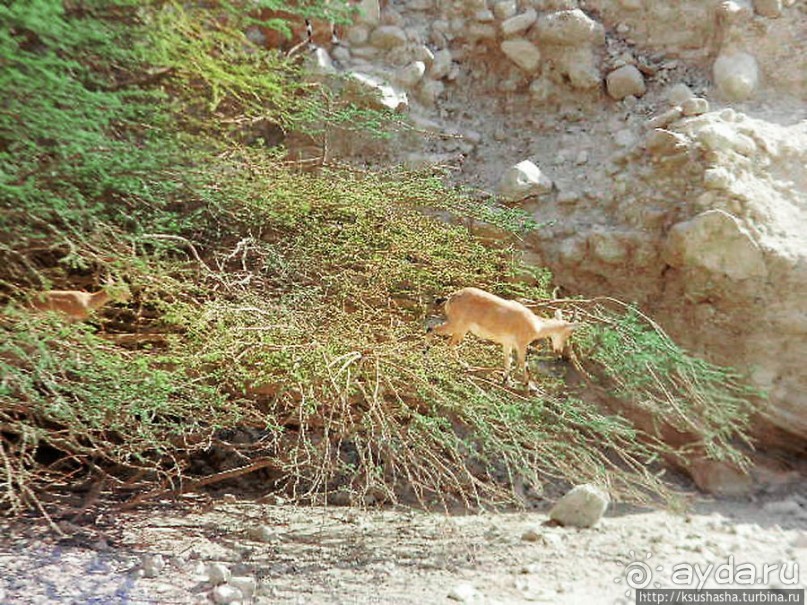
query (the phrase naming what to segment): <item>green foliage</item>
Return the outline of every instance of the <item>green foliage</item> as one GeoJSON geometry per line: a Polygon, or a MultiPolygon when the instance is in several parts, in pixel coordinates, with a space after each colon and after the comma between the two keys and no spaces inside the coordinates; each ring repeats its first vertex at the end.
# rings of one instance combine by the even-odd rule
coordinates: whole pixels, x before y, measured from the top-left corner
{"type": "MultiPolygon", "coordinates": [[[[466,371],[439,345],[425,354],[424,323],[438,312],[433,299],[470,284],[510,297],[549,299],[549,272],[523,266],[514,247],[486,243],[472,235],[474,223],[483,222],[514,238],[539,226],[524,214],[446,187],[432,174],[400,171],[372,172],[336,166],[303,173],[247,133],[257,121],[323,138],[342,128],[369,128],[379,134],[392,122],[386,115],[347,104],[286,57],[253,47],[241,32],[254,16],[242,1],[192,5],[169,2],[84,2],[68,11],[56,0],[5,3],[0,9],[0,84],[6,92],[0,112],[0,278],[12,293],[33,283],[71,287],[95,283],[104,272],[126,280],[134,298],[124,306],[108,308],[88,325],[67,325],[58,317],[35,318],[11,304],[2,320],[0,406],[3,504],[17,509],[40,500],[44,486],[66,488],[88,469],[111,478],[120,491],[176,486],[201,468],[193,460],[220,452],[234,453],[224,468],[258,459],[270,462],[274,473],[266,484],[314,501],[346,489],[359,500],[484,504],[511,500],[516,485],[556,479],[603,482],[615,496],[640,502],[670,496],[659,475],[658,457],[679,453],[657,441],[654,426],[636,426],[544,370],[537,393],[525,394],[500,385],[500,347],[468,339],[461,355],[483,370],[466,371]],[[233,431],[247,431],[247,444],[227,438],[233,431]]],[[[641,409],[656,423],[672,422],[715,457],[739,457],[732,441],[743,434],[750,407],[735,375],[688,357],[636,313],[583,307],[589,327],[575,337],[583,369],[601,378],[618,400],[641,409]]],[[[300,10],[328,10],[325,3],[300,3],[300,10]]],[[[531,355],[542,367],[550,364],[544,355],[531,355]]]]}
{"type": "Polygon", "coordinates": [[[689,444],[690,449],[702,448],[710,457],[718,459],[728,457],[743,465],[744,459],[730,444],[745,431],[754,411],[753,400],[761,398],[762,394],[750,388],[739,374],[730,369],[717,366],[688,354],[632,306],[617,313],[599,310],[600,322],[592,325],[578,341],[582,356],[599,365],[599,370],[611,386],[611,393],[626,405],[635,406],[654,421],[657,435],[661,425],[666,424],[681,432],[696,437],[689,444]]]}
{"type": "Polygon", "coordinates": [[[181,470],[181,458],[205,447],[216,429],[244,422],[245,410],[233,405],[215,388],[193,379],[185,368],[165,369],[147,356],[130,353],[96,336],[84,325],[65,325],[60,317],[36,318],[11,310],[5,316],[14,322],[0,328],[0,421],[5,435],[0,446],[6,464],[6,482],[15,489],[5,489],[0,499],[3,506],[21,511],[22,501],[18,494],[29,497],[44,484],[62,481],[62,473],[83,473],[86,467],[112,469],[120,479],[145,471],[154,481],[164,474],[172,476],[181,470]],[[54,460],[54,452],[64,453],[54,460]]]}

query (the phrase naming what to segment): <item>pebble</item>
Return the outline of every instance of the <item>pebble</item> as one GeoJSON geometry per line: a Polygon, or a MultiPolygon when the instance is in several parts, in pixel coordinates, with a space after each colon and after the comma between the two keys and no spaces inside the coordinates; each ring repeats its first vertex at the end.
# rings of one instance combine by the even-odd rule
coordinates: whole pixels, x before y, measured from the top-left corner
{"type": "Polygon", "coordinates": [[[404,87],[411,88],[418,84],[423,77],[426,71],[426,66],[424,62],[420,61],[414,61],[397,72],[397,81],[404,87]]]}
{"type": "Polygon", "coordinates": [[[430,68],[429,74],[432,79],[439,80],[445,78],[449,73],[452,63],[452,55],[450,50],[446,49],[442,49],[435,52],[433,56],[433,61],[430,68]]]}
{"type": "Polygon", "coordinates": [[[243,600],[244,596],[238,588],[227,584],[223,584],[214,588],[211,595],[212,597],[212,601],[218,605],[226,605],[239,602],[243,600]]]}
{"type": "Polygon", "coordinates": [[[155,555],[145,555],[142,559],[142,568],[144,577],[151,578],[157,577],[162,571],[166,565],[164,558],[160,553],[155,555]]]}
{"type": "Polygon", "coordinates": [[[231,571],[226,565],[219,563],[209,563],[206,568],[207,577],[209,582],[216,585],[227,583],[231,577],[231,571]]]}
{"type": "Polygon", "coordinates": [[[515,38],[517,39],[506,40],[502,42],[500,47],[503,53],[514,63],[523,70],[531,73],[536,71],[540,65],[541,54],[537,47],[527,40],[522,38],[515,38]]]}
{"type": "Polygon", "coordinates": [[[515,15],[517,11],[517,5],[515,0],[504,0],[493,5],[493,11],[497,18],[503,20],[507,19],[515,15]]]}
{"type": "Polygon", "coordinates": [[[228,582],[228,585],[237,588],[245,599],[250,599],[254,595],[257,588],[257,580],[251,576],[232,576],[228,582]]]}
{"type": "Polygon", "coordinates": [[[263,542],[269,542],[277,540],[277,533],[275,529],[266,525],[258,525],[249,528],[247,531],[247,536],[253,540],[263,542]]]}
{"type": "Polygon", "coordinates": [[[529,160],[525,160],[508,169],[501,177],[499,185],[499,194],[507,201],[518,201],[532,195],[539,195],[550,192],[553,187],[552,180],[543,173],[539,167],[529,160]]]}
{"type": "Polygon", "coordinates": [[[527,529],[523,532],[521,536],[521,540],[531,542],[536,542],[542,539],[544,533],[538,527],[532,526],[527,529]]]}
{"type": "Polygon", "coordinates": [[[665,95],[668,101],[674,106],[682,105],[686,101],[694,97],[694,94],[690,87],[683,83],[679,83],[672,86],[666,91],[665,95]]]}
{"type": "Polygon", "coordinates": [[[683,114],[682,107],[676,106],[663,113],[652,118],[646,122],[646,127],[651,129],[664,128],[681,118],[683,114]]]}
{"type": "Polygon", "coordinates": [[[753,0],[753,6],[756,13],[762,16],[770,18],[775,18],[780,16],[782,11],[782,0],[753,0]]]}
{"type": "Polygon", "coordinates": [[[370,35],[370,43],[376,48],[388,50],[405,44],[407,39],[405,31],[400,27],[392,25],[383,25],[375,29],[370,35]]]}
{"type": "Polygon", "coordinates": [[[686,100],[680,105],[684,116],[695,116],[704,114],[708,112],[710,108],[709,103],[707,99],[694,97],[686,100]]]}
{"type": "Polygon", "coordinates": [[[523,13],[511,17],[502,22],[501,27],[503,35],[507,37],[521,34],[531,27],[537,21],[537,12],[531,8],[523,13]]]}
{"type": "Polygon", "coordinates": [[[768,502],[763,505],[763,510],[769,513],[788,516],[799,515],[803,512],[801,505],[794,499],[768,502]]]}
{"type": "Polygon", "coordinates": [[[471,603],[475,601],[479,595],[479,593],[473,585],[469,583],[462,583],[453,587],[449,592],[447,596],[449,599],[464,603],[471,603]]]}

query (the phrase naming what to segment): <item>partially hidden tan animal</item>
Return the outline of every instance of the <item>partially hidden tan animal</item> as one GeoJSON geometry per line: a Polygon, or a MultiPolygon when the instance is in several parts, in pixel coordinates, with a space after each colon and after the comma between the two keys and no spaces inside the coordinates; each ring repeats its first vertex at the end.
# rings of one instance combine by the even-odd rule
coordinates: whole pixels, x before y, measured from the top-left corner
{"type": "Polygon", "coordinates": [[[504,378],[506,382],[510,372],[512,355],[515,350],[517,357],[517,364],[523,375],[524,384],[529,384],[529,375],[526,364],[526,355],[529,344],[541,338],[549,338],[555,353],[560,354],[564,351],[566,344],[574,329],[582,325],[556,318],[547,319],[536,316],[531,310],[517,301],[507,300],[477,288],[469,287],[453,293],[444,304],[447,321],[428,330],[441,335],[451,336],[450,345],[455,348],[469,331],[481,338],[499,343],[503,346],[504,358],[504,378]]]}
{"type": "Polygon", "coordinates": [[[54,311],[65,315],[74,321],[83,321],[96,310],[110,301],[124,302],[130,299],[129,289],[122,289],[107,286],[94,293],[72,290],[53,290],[41,292],[34,294],[29,304],[32,309],[43,312],[54,311]]]}

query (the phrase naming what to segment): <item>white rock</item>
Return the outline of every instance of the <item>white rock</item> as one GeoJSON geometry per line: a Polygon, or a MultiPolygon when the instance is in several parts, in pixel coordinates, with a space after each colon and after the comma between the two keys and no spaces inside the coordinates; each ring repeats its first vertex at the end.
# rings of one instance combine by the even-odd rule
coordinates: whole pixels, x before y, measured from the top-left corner
{"type": "Polygon", "coordinates": [[[277,533],[275,529],[270,526],[261,524],[261,525],[252,526],[247,531],[247,536],[253,540],[263,542],[271,542],[277,540],[277,533]]]}
{"type": "Polygon", "coordinates": [[[424,62],[420,61],[415,61],[406,66],[398,71],[396,75],[397,81],[403,86],[407,88],[411,88],[418,84],[423,77],[426,71],[426,66],[424,62]]]}
{"type": "Polygon", "coordinates": [[[446,49],[441,49],[434,53],[434,58],[429,73],[430,77],[436,80],[444,79],[449,73],[452,63],[452,55],[450,50],[446,49]]]}
{"type": "Polygon", "coordinates": [[[428,46],[421,44],[422,45],[415,46],[412,51],[412,55],[415,60],[422,61],[428,65],[432,64],[435,58],[435,54],[428,46]]]}
{"type": "Polygon", "coordinates": [[[496,25],[484,23],[474,23],[469,26],[465,32],[465,34],[469,40],[494,40],[497,36],[497,30],[496,25]]]}
{"type": "Polygon", "coordinates": [[[725,23],[729,24],[738,23],[748,20],[753,16],[753,8],[751,4],[751,0],[724,0],[718,4],[717,9],[719,15],[725,23]]]}
{"type": "Polygon", "coordinates": [[[638,141],[637,137],[635,133],[629,129],[622,129],[617,132],[614,136],[614,140],[619,146],[624,147],[632,147],[638,141]]]}
{"type": "Polygon", "coordinates": [[[597,486],[590,484],[583,484],[575,487],[562,497],[552,508],[549,513],[550,519],[554,520],[564,526],[571,526],[585,528],[595,525],[600,519],[606,510],[610,500],[608,495],[597,486]]]}
{"type": "Polygon", "coordinates": [[[552,84],[547,78],[540,78],[533,81],[530,85],[529,90],[531,97],[535,102],[542,103],[549,99],[554,89],[552,84]]]}
{"type": "Polygon", "coordinates": [[[723,96],[732,101],[741,101],[750,98],[757,89],[759,82],[759,72],[756,60],[753,56],[747,53],[740,52],[735,54],[718,56],[713,65],[713,75],[715,83],[723,96]]]}
{"type": "Polygon", "coordinates": [[[537,12],[531,8],[523,13],[511,17],[502,22],[501,29],[504,36],[513,36],[521,34],[531,27],[537,20],[537,12]]]}
{"type": "Polygon", "coordinates": [[[714,166],[704,170],[704,186],[709,189],[718,190],[728,190],[734,183],[736,179],[734,177],[724,166],[714,166]]]}
{"type": "Polygon", "coordinates": [[[665,128],[682,117],[683,113],[681,106],[671,108],[667,111],[652,118],[646,122],[646,127],[652,129],[665,128]]]}
{"type": "Polygon", "coordinates": [[[437,101],[444,92],[445,86],[442,81],[436,80],[424,80],[421,85],[418,92],[418,98],[422,104],[428,107],[434,107],[437,101]]]}
{"type": "Polygon", "coordinates": [[[542,536],[542,540],[545,545],[558,549],[563,545],[563,540],[561,536],[556,533],[548,532],[542,536]]]}
{"type": "Polygon", "coordinates": [[[166,563],[162,555],[160,553],[155,555],[145,555],[142,559],[142,568],[144,576],[148,578],[153,578],[158,576],[165,567],[166,563]]]}
{"type": "Polygon", "coordinates": [[[579,166],[587,163],[589,158],[589,153],[585,150],[581,150],[577,155],[575,159],[575,164],[579,166]]]}
{"type": "Polygon", "coordinates": [[[206,570],[207,577],[209,582],[215,585],[223,584],[230,580],[231,575],[231,571],[226,565],[219,563],[211,563],[207,565],[206,570]]]}
{"type": "Polygon", "coordinates": [[[469,583],[462,583],[453,587],[448,593],[447,597],[452,600],[458,601],[462,603],[472,603],[478,599],[479,593],[473,585],[469,583]]]}
{"type": "Polygon", "coordinates": [[[518,201],[526,197],[546,193],[552,190],[553,183],[534,163],[528,160],[524,160],[507,170],[502,177],[499,184],[499,193],[502,198],[509,201],[518,201]]]}
{"type": "Polygon", "coordinates": [[[506,40],[501,43],[501,49],[504,54],[519,67],[527,72],[532,73],[536,71],[540,65],[541,53],[529,40],[518,38],[516,39],[506,40]]]}
{"type": "Polygon", "coordinates": [[[681,105],[682,112],[684,116],[695,116],[704,114],[708,112],[710,108],[709,103],[707,99],[695,97],[684,101],[681,105]]]}
{"type": "Polygon", "coordinates": [[[243,600],[243,595],[238,588],[226,584],[222,584],[214,588],[211,594],[212,600],[216,605],[227,605],[240,602],[243,600]]]}
{"type": "Polygon", "coordinates": [[[782,0],[753,0],[753,6],[756,13],[764,17],[775,18],[780,16],[782,11],[782,0]]]}
{"type": "Polygon", "coordinates": [[[517,4],[515,0],[504,0],[493,5],[493,12],[498,19],[505,20],[515,15],[517,11],[517,4]]]}
{"type": "Polygon", "coordinates": [[[366,44],[369,39],[369,31],[367,27],[363,25],[356,25],[349,28],[346,33],[345,38],[352,46],[360,46],[366,44]]]}
{"type": "Polygon", "coordinates": [[[618,0],[621,7],[627,10],[636,10],[642,7],[642,0],[618,0]]]}
{"type": "Polygon", "coordinates": [[[321,47],[317,47],[312,54],[307,55],[306,64],[309,70],[316,74],[325,75],[337,73],[333,64],[333,62],[327,50],[321,47]]]}
{"type": "Polygon", "coordinates": [[[487,9],[482,10],[478,11],[474,14],[474,19],[479,22],[488,23],[493,22],[495,19],[493,12],[487,9]]]}
{"type": "Polygon", "coordinates": [[[693,91],[685,83],[679,83],[672,86],[666,91],[665,96],[672,106],[680,106],[686,101],[693,98],[695,96],[693,91]]]}
{"type": "Polygon", "coordinates": [[[804,510],[797,500],[793,499],[789,499],[785,500],[768,502],[763,505],[763,511],[773,514],[791,516],[799,516],[804,510]]]}
{"type": "Polygon", "coordinates": [[[589,47],[580,47],[567,50],[562,61],[571,86],[576,89],[587,90],[594,88],[599,88],[601,84],[601,75],[595,63],[595,58],[589,47]]]}
{"type": "Polygon", "coordinates": [[[660,156],[665,155],[667,156],[682,153],[689,148],[689,139],[680,133],[667,130],[660,128],[656,128],[648,133],[645,142],[645,148],[654,155],[660,156]]]}
{"type": "Polygon", "coordinates": [[[387,50],[406,44],[407,39],[405,31],[400,27],[392,25],[383,25],[376,28],[370,35],[370,43],[377,48],[387,50]]]}
{"type": "Polygon", "coordinates": [[[345,45],[340,44],[334,47],[331,52],[332,58],[336,61],[341,64],[345,64],[349,61],[351,57],[351,53],[349,48],[345,45]]]}
{"type": "Polygon", "coordinates": [[[372,25],[377,25],[380,21],[381,13],[379,0],[361,0],[358,4],[358,15],[357,20],[362,23],[366,23],[372,25]]]}
{"type": "Polygon", "coordinates": [[[707,124],[696,131],[696,135],[699,141],[709,150],[716,152],[727,152],[732,151],[746,156],[750,156],[754,154],[757,148],[755,141],[750,137],[737,131],[734,127],[726,123],[716,121],[707,124]]]}
{"type": "MultiPolygon", "coordinates": [[[[625,243],[618,233],[608,232],[594,232],[588,237],[589,247],[593,257],[607,264],[622,264],[626,261],[628,254],[625,243]]],[[[576,523],[564,523],[564,525],[570,524],[577,526],[582,526],[576,523]]]]}
{"type": "Polygon", "coordinates": [[[767,276],[767,268],[762,250],[736,217],[722,210],[712,209],[697,215],[690,220],[679,223],[672,227],[665,242],[664,257],[666,262],[674,267],[692,266],[699,267],[712,273],[724,275],[731,279],[763,278],[767,276]]]}
{"type": "Polygon", "coordinates": [[[408,108],[408,99],[406,93],[398,90],[373,76],[352,71],[349,75],[349,82],[345,89],[350,100],[370,107],[390,109],[394,111],[401,111],[408,108]]]}
{"type": "Polygon", "coordinates": [[[227,584],[236,588],[237,588],[245,599],[251,599],[255,593],[257,586],[257,581],[255,577],[249,576],[232,576],[227,584]]]}
{"type": "Polygon", "coordinates": [[[368,46],[362,47],[353,47],[351,51],[353,57],[364,60],[362,64],[368,65],[379,55],[380,51],[374,47],[368,46]]]}
{"type": "Polygon", "coordinates": [[[543,42],[569,46],[576,46],[594,43],[600,44],[605,42],[605,34],[603,26],[589,17],[581,9],[573,9],[553,12],[541,16],[537,22],[538,37],[543,42]]]}
{"type": "Polygon", "coordinates": [[[639,70],[633,65],[626,65],[609,73],[606,78],[606,84],[608,93],[613,99],[620,100],[629,96],[638,97],[644,95],[646,88],[643,76],[639,70]]]}

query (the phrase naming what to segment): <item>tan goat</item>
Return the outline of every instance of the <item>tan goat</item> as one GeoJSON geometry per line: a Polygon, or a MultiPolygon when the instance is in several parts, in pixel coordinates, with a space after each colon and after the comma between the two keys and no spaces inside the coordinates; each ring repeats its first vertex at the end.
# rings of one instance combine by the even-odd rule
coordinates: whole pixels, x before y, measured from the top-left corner
{"type": "Polygon", "coordinates": [[[536,316],[532,311],[522,304],[511,300],[506,300],[477,288],[470,287],[461,289],[450,296],[444,305],[447,321],[429,330],[441,335],[451,335],[450,345],[455,348],[469,331],[481,338],[499,343],[503,346],[504,358],[504,380],[509,376],[513,350],[517,355],[517,363],[523,374],[525,384],[529,384],[529,376],[526,364],[526,354],[528,345],[534,341],[543,338],[551,339],[553,350],[558,354],[562,353],[571,334],[580,324],[566,321],[562,319],[547,319],[536,316]]]}
{"type": "Polygon", "coordinates": [[[53,290],[36,293],[30,303],[31,308],[42,312],[53,311],[61,313],[76,321],[82,321],[97,309],[104,305],[111,300],[119,302],[126,302],[130,296],[128,290],[123,290],[106,287],[93,293],[71,290],[53,290]]]}

